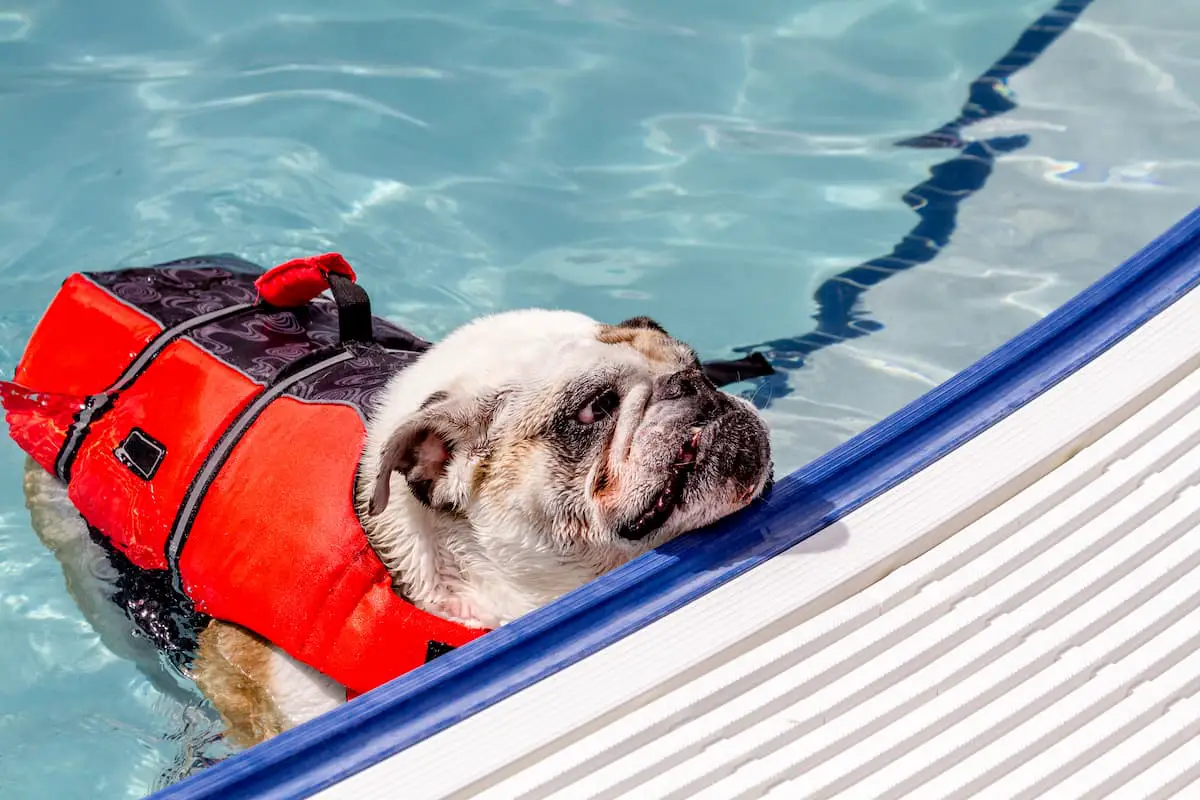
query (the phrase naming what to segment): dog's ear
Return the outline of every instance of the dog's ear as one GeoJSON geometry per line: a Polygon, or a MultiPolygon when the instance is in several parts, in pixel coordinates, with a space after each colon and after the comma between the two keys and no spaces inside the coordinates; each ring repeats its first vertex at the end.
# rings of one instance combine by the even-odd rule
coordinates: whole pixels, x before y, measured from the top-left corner
{"type": "Polygon", "coordinates": [[[655,320],[647,316],[638,316],[625,320],[615,327],[638,329],[647,329],[654,330],[666,335],[670,335],[664,327],[655,320]]]}
{"type": "Polygon", "coordinates": [[[385,509],[389,501],[391,474],[397,471],[403,476],[413,496],[426,507],[449,512],[458,511],[465,500],[450,484],[449,468],[455,456],[483,443],[496,406],[495,399],[484,400],[479,398],[456,400],[444,392],[437,392],[426,399],[419,411],[397,429],[384,445],[368,511],[369,515],[377,515],[385,509]]]}

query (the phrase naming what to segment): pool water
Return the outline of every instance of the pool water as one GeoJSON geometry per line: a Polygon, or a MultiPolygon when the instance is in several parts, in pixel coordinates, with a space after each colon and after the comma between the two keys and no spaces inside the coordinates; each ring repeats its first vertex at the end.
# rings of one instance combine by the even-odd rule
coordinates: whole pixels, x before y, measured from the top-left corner
{"type": "MultiPolygon", "coordinates": [[[[266,265],[307,253],[339,250],[355,265],[379,312],[431,339],[484,312],[531,305],[568,307],[611,321],[649,313],[709,358],[729,357],[738,347],[804,336],[821,310],[812,296],[839,273],[892,252],[919,220],[901,197],[958,151],[895,146],[897,141],[934,131],[960,115],[970,85],[1054,2],[1050,0],[531,0],[186,1],[0,0],[0,377],[9,377],[29,333],[60,281],[72,271],[151,263],[202,252],[232,252],[266,265]]],[[[793,359],[782,383],[748,387],[771,421],[779,471],[792,470],[913,399],[1055,308],[1190,209],[1200,185],[1200,65],[1200,10],[1183,1],[1096,0],[1069,32],[1010,82],[1018,107],[962,130],[963,138],[988,141],[1027,135],[1025,146],[999,154],[984,183],[957,206],[952,236],[930,258],[862,293],[852,316],[862,335],[793,359]]],[[[0,453],[0,798],[135,798],[227,754],[211,712],[187,686],[157,682],[101,644],[68,594],[57,562],[31,532],[19,485],[23,455],[10,443],[0,453]]]]}

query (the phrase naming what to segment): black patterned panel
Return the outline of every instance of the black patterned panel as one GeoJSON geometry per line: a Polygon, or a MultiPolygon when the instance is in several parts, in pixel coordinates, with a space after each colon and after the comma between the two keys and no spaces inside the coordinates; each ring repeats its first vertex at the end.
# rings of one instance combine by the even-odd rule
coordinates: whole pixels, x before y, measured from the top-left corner
{"type": "Polygon", "coordinates": [[[423,352],[431,347],[431,343],[388,321],[376,316],[373,320],[373,335],[376,341],[388,349],[418,352],[423,352]]]}
{"type": "Polygon", "coordinates": [[[380,347],[360,348],[353,358],[330,367],[289,387],[285,394],[307,402],[341,403],[356,407],[364,417],[369,413],[385,385],[392,376],[413,363],[420,356],[420,352],[386,350],[380,347]]]}
{"type": "Polygon", "coordinates": [[[235,305],[255,302],[257,294],[254,284],[255,275],[236,274],[224,269],[208,267],[152,267],[83,273],[91,280],[125,302],[159,321],[164,327],[169,328],[195,317],[235,305]]]}
{"type": "Polygon", "coordinates": [[[232,254],[208,254],[187,257],[153,265],[157,268],[186,267],[207,267],[223,269],[235,273],[244,273],[256,277],[266,272],[265,268],[259,265],[232,254]]]}
{"type": "Polygon", "coordinates": [[[264,385],[272,383],[282,370],[302,358],[337,347],[339,339],[336,312],[332,303],[322,300],[297,309],[262,309],[213,321],[190,333],[187,337],[215,357],[264,385]]]}
{"type": "MultiPolygon", "coordinates": [[[[278,379],[282,371],[304,358],[339,347],[338,309],[330,298],[322,296],[295,310],[261,307],[219,318],[187,332],[186,337],[218,359],[265,386],[278,379]]],[[[202,257],[154,267],[87,273],[87,277],[120,299],[158,320],[167,329],[197,316],[232,306],[257,302],[256,275],[215,266],[215,257],[202,257]]],[[[388,321],[374,316],[373,334],[383,347],[364,348],[356,358],[333,369],[333,376],[314,378],[311,388],[301,384],[290,391],[313,401],[329,400],[354,404],[377,391],[380,369],[385,377],[408,363],[431,344],[388,321]]]]}

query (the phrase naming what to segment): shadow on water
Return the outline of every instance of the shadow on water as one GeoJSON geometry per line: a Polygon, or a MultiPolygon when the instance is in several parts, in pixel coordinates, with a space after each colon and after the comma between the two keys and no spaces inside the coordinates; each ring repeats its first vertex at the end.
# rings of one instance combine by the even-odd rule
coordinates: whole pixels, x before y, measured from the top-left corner
{"type": "Polygon", "coordinates": [[[959,204],[983,188],[994,167],[997,157],[1023,148],[1031,141],[1025,134],[970,141],[963,138],[964,128],[1007,112],[1018,106],[1007,83],[1011,76],[1035,62],[1080,16],[1093,0],[1062,0],[1028,27],[1005,54],[969,85],[968,98],[957,118],[928,133],[896,142],[897,146],[923,149],[942,148],[959,150],[956,156],[931,168],[930,178],[906,192],[901,199],[915,211],[919,221],[890,252],[834,275],[819,286],[814,295],[817,306],[814,329],[806,333],[738,348],[736,352],[747,354],[761,353],[779,372],[754,379],[754,385],[741,393],[762,409],[792,392],[786,371],[800,368],[811,353],[845,341],[860,338],[882,329],[884,324],[868,317],[859,300],[871,288],[897,274],[933,260],[949,242],[957,224],[959,204]]]}

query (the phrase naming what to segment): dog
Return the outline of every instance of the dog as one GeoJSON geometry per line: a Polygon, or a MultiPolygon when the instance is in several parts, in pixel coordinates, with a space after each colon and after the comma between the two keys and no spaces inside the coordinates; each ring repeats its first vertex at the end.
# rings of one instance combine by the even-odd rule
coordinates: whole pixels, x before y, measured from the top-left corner
{"type": "MultiPolygon", "coordinates": [[[[722,391],[706,377],[694,350],[647,316],[612,325],[569,311],[520,310],[483,317],[451,333],[390,379],[368,418],[354,501],[367,538],[392,577],[395,591],[420,609],[470,627],[497,628],[668,541],[742,509],[764,494],[773,480],[768,426],[751,403],[722,391]]],[[[215,618],[200,632],[189,675],[223,718],[229,740],[245,748],[345,703],[346,689],[245,628],[215,618]]],[[[35,531],[58,556],[74,593],[103,558],[57,479],[30,462],[24,485],[35,531]]],[[[93,598],[83,608],[112,650],[146,662],[145,641],[129,633],[107,605],[93,598]]]]}

